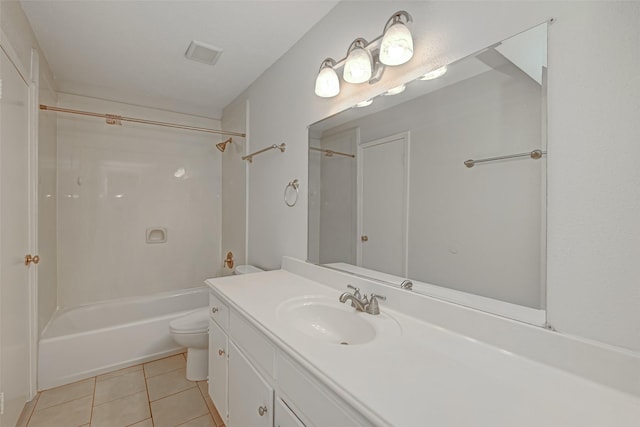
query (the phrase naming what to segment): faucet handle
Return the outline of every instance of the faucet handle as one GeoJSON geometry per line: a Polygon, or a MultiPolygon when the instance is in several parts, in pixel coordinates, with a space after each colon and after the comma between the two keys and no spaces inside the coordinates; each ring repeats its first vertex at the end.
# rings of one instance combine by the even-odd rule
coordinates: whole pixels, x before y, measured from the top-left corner
{"type": "Polygon", "coordinates": [[[350,284],[347,284],[347,288],[351,289],[355,292],[353,294],[356,298],[361,299],[360,289],[350,284]]]}
{"type": "Polygon", "coordinates": [[[368,304],[366,307],[366,312],[369,314],[375,315],[379,315],[380,313],[379,305],[378,303],[378,299],[382,300],[386,300],[385,296],[372,293],[368,304]]]}

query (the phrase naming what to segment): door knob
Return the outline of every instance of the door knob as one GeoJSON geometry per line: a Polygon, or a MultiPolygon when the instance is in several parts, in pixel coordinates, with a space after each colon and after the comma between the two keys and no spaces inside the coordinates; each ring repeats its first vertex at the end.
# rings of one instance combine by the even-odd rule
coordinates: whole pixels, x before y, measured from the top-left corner
{"type": "Polygon", "coordinates": [[[261,406],[258,408],[258,412],[260,416],[264,416],[267,413],[268,409],[266,406],[261,406]]]}
{"type": "Polygon", "coordinates": [[[220,348],[218,352],[219,356],[223,356],[225,352],[225,350],[221,349],[220,348]]]}
{"type": "Polygon", "coordinates": [[[368,237],[367,235],[363,235],[362,237],[361,235],[361,241],[363,242],[367,242],[369,238],[368,237]]]}
{"type": "Polygon", "coordinates": [[[24,262],[25,266],[27,266],[32,263],[34,264],[38,264],[40,260],[39,256],[37,255],[33,256],[30,254],[26,254],[24,262]]]}

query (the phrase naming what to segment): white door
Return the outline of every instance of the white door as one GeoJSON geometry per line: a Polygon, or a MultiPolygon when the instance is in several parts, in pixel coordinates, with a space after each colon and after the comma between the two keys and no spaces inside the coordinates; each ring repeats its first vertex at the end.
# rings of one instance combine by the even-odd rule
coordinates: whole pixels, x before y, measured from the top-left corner
{"type": "Polygon", "coordinates": [[[29,397],[29,364],[30,360],[29,345],[29,291],[28,272],[33,266],[25,266],[25,256],[28,252],[29,246],[28,221],[29,217],[28,166],[28,131],[29,87],[2,49],[0,49],[0,74],[1,82],[0,105],[0,392],[4,393],[4,413],[0,419],[0,424],[7,427],[15,425],[22,409],[29,397]]]}
{"type": "Polygon", "coordinates": [[[408,133],[401,134],[361,144],[359,148],[358,181],[359,198],[358,221],[359,238],[358,265],[367,268],[403,277],[406,277],[408,190],[408,165],[409,137],[408,133]]]}

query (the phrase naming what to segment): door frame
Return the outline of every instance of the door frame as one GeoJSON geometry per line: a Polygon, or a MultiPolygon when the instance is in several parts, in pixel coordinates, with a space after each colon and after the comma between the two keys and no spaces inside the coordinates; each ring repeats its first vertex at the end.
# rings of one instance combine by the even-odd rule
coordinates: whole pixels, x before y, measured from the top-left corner
{"type": "Polygon", "coordinates": [[[362,243],[359,237],[363,235],[363,192],[364,188],[363,177],[363,150],[373,146],[390,142],[399,139],[403,139],[404,143],[404,175],[403,180],[404,186],[403,203],[403,232],[402,241],[403,273],[404,277],[407,277],[408,271],[408,237],[409,223],[410,185],[410,165],[409,161],[410,155],[410,131],[405,131],[367,142],[360,142],[358,139],[357,150],[357,218],[357,223],[356,262],[358,266],[362,266],[362,243]]]}
{"type": "MultiPolygon", "coordinates": [[[[28,173],[28,241],[29,253],[38,254],[38,148],[39,83],[39,54],[37,50],[32,48],[30,52],[30,64],[27,68],[11,44],[6,34],[0,28],[0,47],[5,53],[27,86],[28,90],[28,163],[27,167],[28,173]]],[[[30,266],[28,272],[28,301],[29,335],[28,339],[29,345],[29,400],[33,399],[37,392],[37,364],[39,335],[38,330],[38,301],[37,286],[38,280],[37,269],[30,266]]]]}

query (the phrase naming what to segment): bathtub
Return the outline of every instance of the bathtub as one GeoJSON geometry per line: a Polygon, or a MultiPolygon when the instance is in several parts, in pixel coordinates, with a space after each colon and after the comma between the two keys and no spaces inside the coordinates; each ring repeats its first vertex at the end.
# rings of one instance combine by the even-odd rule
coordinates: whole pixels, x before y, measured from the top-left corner
{"type": "Polygon", "coordinates": [[[38,389],[42,390],[84,379],[103,373],[181,352],[185,349],[174,343],[169,333],[168,326],[170,321],[191,311],[208,305],[208,288],[201,287],[174,292],[157,294],[151,296],[122,299],[58,310],[44,330],[39,343],[38,366],[38,389]]]}

